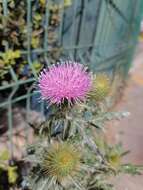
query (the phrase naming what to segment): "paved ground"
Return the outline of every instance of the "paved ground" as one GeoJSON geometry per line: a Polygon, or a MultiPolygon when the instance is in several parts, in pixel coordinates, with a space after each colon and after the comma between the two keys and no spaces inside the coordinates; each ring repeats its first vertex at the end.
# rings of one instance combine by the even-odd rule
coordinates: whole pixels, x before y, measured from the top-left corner
{"type": "MultiPolygon", "coordinates": [[[[143,42],[141,45],[140,43],[135,57],[135,58],[133,66],[130,72],[130,77],[131,77],[128,83],[128,87],[125,89],[125,93],[123,98],[122,100],[116,107],[117,110],[126,110],[130,112],[131,114],[129,118],[124,119],[120,122],[116,122],[114,126],[109,126],[109,134],[111,137],[113,141],[122,141],[123,143],[124,148],[128,150],[131,150],[131,152],[127,157],[126,155],[125,162],[131,162],[137,164],[143,164],[143,42]]],[[[128,176],[122,176],[117,179],[115,183],[117,184],[117,190],[143,190],[143,176],[132,177],[128,176]]]]}

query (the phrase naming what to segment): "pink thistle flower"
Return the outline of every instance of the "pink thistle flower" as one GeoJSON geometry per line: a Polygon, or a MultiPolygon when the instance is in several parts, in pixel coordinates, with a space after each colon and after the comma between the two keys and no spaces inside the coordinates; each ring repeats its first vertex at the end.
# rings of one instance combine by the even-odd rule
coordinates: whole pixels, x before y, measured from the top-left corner
{"type": "Polygon", "coordinates": [[[84,99],[89,91],[91,86],[91,78],[90,74],[86,71],[86,68],[82,65],[76,62],[68,61],[64,62],[64,63],[51,66],[48,70],[44,69],[41,73],[40,77],[39,78],[39,83],[38,85],[43,99],[47,100],[51,103],[61,104],[62,103],[66,100],[70,103],[71,103],[84,100],[84,99]]]}

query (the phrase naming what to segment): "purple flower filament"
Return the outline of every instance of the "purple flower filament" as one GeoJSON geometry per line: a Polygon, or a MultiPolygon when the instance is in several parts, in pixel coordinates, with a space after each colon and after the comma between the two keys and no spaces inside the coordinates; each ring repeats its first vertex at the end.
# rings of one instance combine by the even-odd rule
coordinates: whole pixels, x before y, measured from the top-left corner
{"type": "Polygon", "coordinates": [[[86,70],[84,66],[76,62],[67,61],[63,63],[51,66],[49,70],[44,69],[41,73],[40,77],[39,78],[39,84],[38,84],[41,94],[42,98],[49,101],[51,103],[60,104],[64,102],[64,100],[67,100],[70,104],[74,102],[81,101],[83,101],[85,98],[90,89],[91,85],[91,77],[89,73],[86,70]]]}

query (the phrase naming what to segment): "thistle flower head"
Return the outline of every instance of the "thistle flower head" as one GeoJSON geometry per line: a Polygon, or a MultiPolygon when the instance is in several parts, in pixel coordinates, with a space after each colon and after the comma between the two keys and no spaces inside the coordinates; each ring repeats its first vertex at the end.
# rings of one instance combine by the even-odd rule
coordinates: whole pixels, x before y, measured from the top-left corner
{"type": "Polygon", "coordinates": [[[117,150],[113,150],[109,152],[107,156],[108,161],[111,165],[113,167],[117,169],[121,164],[121,156],[120,152],[116,151],[117,150]]]}
{"type": "Polygon", "coordinates": [[[41,74],[39,80],[39,88],[43,99],[47,100],[51,103],[61,104],[65,100],[66,100],[70,103],[72,103],[78,101],[83,101],[86,96],[86,95],[90,89],[91,83],[91,79],[90,75],[86,70],[83,65],[80,64],[75,62],[68,61],[61,64],[55,65],[50,67],[49,70],[43,70],[41,74]]]}
{"type": "Polygon", "coordinates": [[[66,177],[71,176],[76,172],[78,171],[78,168],[80,164],[80,155],[78,151],[70,144],[66,143],[62,143],[62,144],[57,143],[57,144],[52,145],[50,149],[44,154],[43,162],[42,165],[43,171],[47,176],[54,177],[60,182],[62,182],[66,177]]]}
{"type": "Polygon", "coordinates": [[[105,99],[108,95],[110,91],[110,82],[109,77],[105,74],[98,74],[93,80],[91,90],[89,93],[89,96],[94,98],[97,101],[101,101],[105,99]]]}

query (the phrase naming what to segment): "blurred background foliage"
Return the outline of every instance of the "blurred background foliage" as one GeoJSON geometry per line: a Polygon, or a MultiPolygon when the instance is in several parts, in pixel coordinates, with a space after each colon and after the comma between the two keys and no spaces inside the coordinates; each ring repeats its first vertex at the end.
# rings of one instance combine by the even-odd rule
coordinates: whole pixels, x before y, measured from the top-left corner
{"type": "MultiPolygon", "coordinates": [[[[0,44],[0,76],[1,86],[3,83],[3,81],[10,82],[11,78],[9,75],[9,70],[11,66],[14,70],[18,79],[22,79],[24,80],[32,75],[32,72],[27,60],[26,55],[22,52],[26,51],[28,46],[32,49],[42,48],[44,37],[45,18],[45,14],[46,0],[33,1],[31,10],[32,18],[32,33],[28,34],[27,19],[27,11],[26,7],[27,5],[26,1],[12,0],[8,0],[7,5],[7,15],[5,16],[3,11],[4,11],[2,0],[0,2],[0,39],[1,37],[0,44]],[[31,39],[30,42],[32,44],[28,44],[27,37],[29,35],[31,39]]],[[[50,55],[53,60],[58,59],[61,51],[60,47],[58,48],[57,40],[57,36],[55,30],[59,26],[60,20],[60,9],[66,8],[72,4],[72,0],[65,0],[63,5],[61,4],[53,3],[48,7],[49,11],[48,26],[48,44],[52,50],[50,55]]],[[[34,68],[37,74],[45,64],[43,58],[35,53],[32,53],[32,60],[34,68]]]]}

